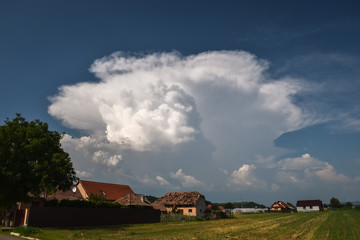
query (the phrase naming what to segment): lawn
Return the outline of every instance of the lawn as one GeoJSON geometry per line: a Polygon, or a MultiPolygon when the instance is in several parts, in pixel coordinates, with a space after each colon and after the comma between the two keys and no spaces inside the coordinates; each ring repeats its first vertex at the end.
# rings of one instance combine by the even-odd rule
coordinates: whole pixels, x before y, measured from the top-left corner
{"type": "Polygon", "coordinates": [[[352,239],[356,240],[360,239],[360,211],[349,210],[347,211],[338,211],[307,213],[265,214],[240,214],[231,219],[204,221],[164,223],[129,225],[95,228],[67,229],[43,229],[34,236],[43,240],[70,239],[85,240],[118,239],[224,239],[310,239],[352,239]]]}

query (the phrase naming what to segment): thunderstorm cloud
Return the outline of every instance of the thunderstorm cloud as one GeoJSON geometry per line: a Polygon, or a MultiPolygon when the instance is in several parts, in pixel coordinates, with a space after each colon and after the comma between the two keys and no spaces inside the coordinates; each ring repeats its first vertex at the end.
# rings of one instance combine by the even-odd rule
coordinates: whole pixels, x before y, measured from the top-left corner
{"type": "Polygon", "coordinates": [[[166,191],[177,189],[190,189],[211,191],[214,185],[236,189],[267,188],[278,192],[284,179],[297,184],[305,173],[327,182],[342,182],[351,181],[344,175],[337,173],[333,166],[306,155],[292,159],[284,159],[278,164],[275,159],[284,151],[274,147],[273,141],[283,133],[296,130],[316,123],[320,120],[294,102],[294,96],[301,94],[308,89],[305,82],[291,77],[272,79],[268,73],[269,63],[247,52],[241,51],[214,51],[188,56],[183,56],[177,52],[144,54],[129,54],[118,52],[95,61],[89,69],[98,78],[98,82],[84,82],[73,85],[61,86],[57,95],[50,98],[49,113],[63,122],[67,127],[78,130],[85,135],[79,138],[66,134],[62,141],[64,149],[69,152],[79,175],[85,177],[96,176],[99,180],[128,183],[137,186],[139,190],[162,188],[166,191]],[[275,169],[277,174],[270,179],[264,179],[263,171],[267,168],[275,169]],[[259,161],[258,156],[268,159],[266,164],[259,161]],[[303,175],[298,175],[299,168],[303,175]],[[149,185],[143,188],[141,184],[149,185]]]}

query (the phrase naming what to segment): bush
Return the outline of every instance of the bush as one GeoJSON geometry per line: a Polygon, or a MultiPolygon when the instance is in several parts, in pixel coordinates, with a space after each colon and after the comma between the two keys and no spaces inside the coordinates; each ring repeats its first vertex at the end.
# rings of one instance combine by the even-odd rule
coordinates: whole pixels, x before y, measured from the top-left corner
{"type": "Polygon", "coordinates": [[[20,234],[22,236],[32,236],[42,231],[38,228],[32,227],[16,227],[13,231],[20,234]]]}
{"type": "Polygon", "coordinates": [[[360,211],[360,204],[356,204],[358,205],[355,205],[355,210],[356,210],[360,211]]]}

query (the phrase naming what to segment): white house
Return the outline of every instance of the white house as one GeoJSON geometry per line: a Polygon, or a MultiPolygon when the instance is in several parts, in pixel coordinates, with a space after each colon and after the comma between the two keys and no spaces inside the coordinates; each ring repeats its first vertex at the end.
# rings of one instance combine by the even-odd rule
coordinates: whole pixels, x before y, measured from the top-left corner
{"type": "Polygon", "coordinates": [[[321,200],[299,200],[296,205],[298,213],[299,212],[307,212],[318,211],[322,210],[323,206],[323,205],[321,200]]]}

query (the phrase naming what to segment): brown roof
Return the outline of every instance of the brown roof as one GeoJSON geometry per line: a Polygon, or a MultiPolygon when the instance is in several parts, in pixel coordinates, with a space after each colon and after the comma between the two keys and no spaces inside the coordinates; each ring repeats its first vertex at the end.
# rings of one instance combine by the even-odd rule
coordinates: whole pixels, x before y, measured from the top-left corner
{"type": "Polygon", "coordinates": [[[171,193],[167,193],[163,196],[155,201],[154,203],[161,203],[165,205],[192,205],[192,206],[196,205],[200,197],[204,197],[203,195],[197,192],[169,192],[171,193]]]}
{"type": "Polygon", "coordinates": [[[32,198],[38,198],[48,200],[52,200],[56,199],[59,201],[66,199],[67,200],[82,200],[84,199],[80,192],[79,193],[77,187],[75,193],[73,190],[74,187],[76,187],[76,185],[73,185],[70,189],[65,191],[59,190],[56,188],[55,192],[51,194],[47,194],[44,192],[42,192],[37,196],[31,193],[28,193],[28,196],[32,198]]]}
{"type": "Polygon", "coordinates": [[[164,204],[160,203],[158,203],[154,202],[153,204],[152,202],[152,207],[155,209],[160,210],[162,212],[166,212],[167,210],[164,204]]]}
{"type": "Polygon", "coordinates": [[[96,182],[90,181],[80,180],[79,182],[83,187],[89,197],[92,194],[96,195],[105,196],[106,200],[114,201],[123,197],[130,193],[134,193],[130,186],[126,185],[115,184],[107,183],[96,182]]]}
{"type": "Polygon", "coordinates": [[[57,199],[59,201],[66,199],[67,200],[82,200],[84,199],[78,189],[76,187],[76,190],[74,193],[73,188],[77,186],[75,186],[75,185],[71,187],[70,190],[64,191],[58,190],[54,192],[54,193],[47,196],[46,199],[49,200],[57,199]]]}
{"type": "Polygon", "coordinates": [[[286,209],[293,209],[293,207],[282,201],[278,201],[274,203],[271,207],[280,207],[286,209]]]}
{"type": "Polygon", "coordinates": [[[314,206],[318,206],[322,207],[323,205],[321,200],[298,200],[296,206],[299,207],[314,206]]]}
{"type": "Polygon", "coordinates": [[[151,206],[151,202],[145,197],[142,194],[138,194],[130,193],[125,196],[121,198],[116,200],[116,202],[117,202],[124,205],[132,206],[136,205],[145,206],[151,206]]]}

